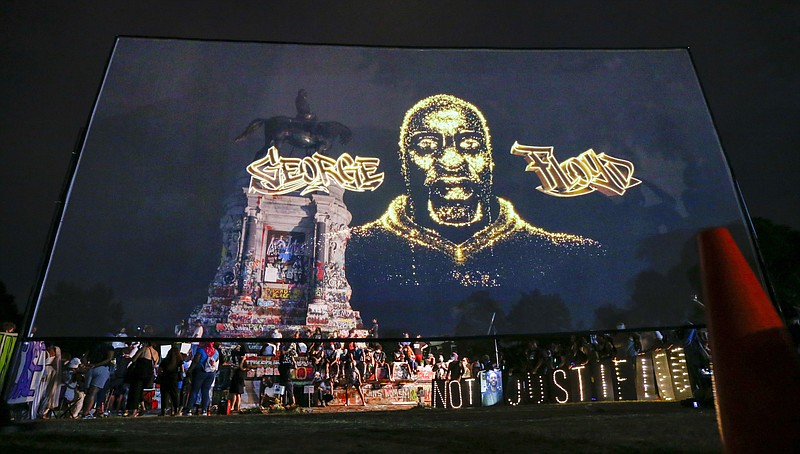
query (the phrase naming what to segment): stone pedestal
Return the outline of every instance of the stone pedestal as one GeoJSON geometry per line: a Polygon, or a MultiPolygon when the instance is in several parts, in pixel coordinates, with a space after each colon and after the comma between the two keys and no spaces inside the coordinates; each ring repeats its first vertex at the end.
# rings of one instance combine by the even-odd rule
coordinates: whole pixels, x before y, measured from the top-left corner
{"type": "Polygon", "coordinates": [[[318,192],[303,196],[296,194],[269,196],[246,192],[230,199],[220,225],[223,236],[222,258],[216,274],[209,288],[209,300],[192,314],[191,319],[200,319],[220,337],[256,337],[270,334],[276,328],[286,335],[296,331],[313,330],[318,327],[324,332],[334,334],[362,327],[360,314],[349,306],[351,291],[344,273],[345,249],[351,215],[343,201],[343,189],[331,186],[329,194],[318,192]]]}

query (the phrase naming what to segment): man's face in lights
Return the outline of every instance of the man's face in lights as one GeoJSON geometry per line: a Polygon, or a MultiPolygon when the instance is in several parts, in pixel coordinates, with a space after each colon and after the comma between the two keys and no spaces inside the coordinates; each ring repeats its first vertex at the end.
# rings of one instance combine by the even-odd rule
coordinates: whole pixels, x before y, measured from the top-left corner
{"type": "Polygon", "coordinates": [[[487,128],[479,112],[472,105],[454,97],[443,96],[430,98],[435,100],[417,107],[410,116],[404,142],[406,148],[409,176],[413,181],[421,174],[428,195],[427,208],[432,220],[438,224],[450,226],[466,226],[478,222],[486,215],[488,195],[491,188],[492,157],[487,128]]]}

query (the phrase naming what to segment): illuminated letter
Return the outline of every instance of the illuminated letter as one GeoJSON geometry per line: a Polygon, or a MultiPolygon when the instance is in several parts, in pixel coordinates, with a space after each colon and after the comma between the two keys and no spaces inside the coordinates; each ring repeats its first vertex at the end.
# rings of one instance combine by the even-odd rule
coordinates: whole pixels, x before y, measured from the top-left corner
{"type": "Polygon", "coordinates": [[[597,190],[608,196],[615,195],[623,195],[627,189],[640,183],[640,180],[633,178],[634,167],[631,162],[600,153],[597,157],[602,163],[602,166],[605,170],[604,174],[610,184],[604,186],[598,185],[597,190]]]}
{"type": "Polygon", "coordinates": [[[450,404],[452,408],[461,408],[463,404],[463,398],[462,396],[460,382],[455,380],[449,382],[447,386],[450,397],[450,404]],[[458,404],[456,407],[454,397],[455,393],[452,390],[452,385],[455,384],[458,391],[458,404]]]}
{"type": "Polygon", "coordinates": [[[558,396],[555,396],[557,402],[561,404],[566,403],[569,399],[569,392],[557,382],[557,376],[560,372],[562,374],[564,379],[566,379],[567,375],[565,371],[561,369],[558,369],[554,371],[552,378],[553,384],[564,392],[565,396],[563,401],[558,398],[558,396]]]}
{"type": "Polygon", "coordinates": [[[570,188],[567,178],[553,155],[553,147],[540,147],[523,145],[515,142],[511,149],[511,154],[523,156],[528,163],[525,170],[535,172],[543,184],[537,189],[548,194],[555,192],[556,193],[570,188]]]}
{"type": "Polygon", "coordinates": [[[473,389],[472,384],[477,380],[474,378],[464,380],[468,387],[469,406],[473,406],[473,389]]]}
{"type": "Polygon", "coordinates": [[[447,390],[446,386],[443,395],[439,386],[439,383],[444,383],[444,380],[433,380],[432,387],[432,404],[435,408],[437,394],[443,404],[443,408],[448,408],[447,399],[447,390]]]}
{"type": "MultiPolygon", "coordinates": [[[[516,380],[517,395],[516,402],[512,401],[513,400],[509,397],[506,401],[513,406],[516,406],[520,404],[522,400],[522,382],[518,377],[516,380]]],[[[530,375],[527,376],[530,377],[530,375]]]]}
{"type": "Polygon", "coordinates": [[[384,172],[376,173],[380,162],[379,158],[365,157],[360,157],[356,156],[355,161],[361,171],[359,187],[359,192],[368,191],[372,191],[378,188],[384,181],[384,172]]]}
{"type": "Polygon", "coordinates": [[[579,366],[577,367],[573,367],[572,370],[576,371],[578,380],[579,388],[579,392],[580,400],[584,402],[584,395],[582,379],[582,374],[581,372],[584,368],[584,366],[579,366]]]}
{"type": "Polygon", "coordinates": [[[279,190],[281,186],[281,179],[279,175],[280,169],[278,165],[280,161],[276,147],[270,147],[265,157],[252,163],[247,167],[247,171],[252,175],[250,187],[250,191],[265,194],[269,194],[279,190]]]}

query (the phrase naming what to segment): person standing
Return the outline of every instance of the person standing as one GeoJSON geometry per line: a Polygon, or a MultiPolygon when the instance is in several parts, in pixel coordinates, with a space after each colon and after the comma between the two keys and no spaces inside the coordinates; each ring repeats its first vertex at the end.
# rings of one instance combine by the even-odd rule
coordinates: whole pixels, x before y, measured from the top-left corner
{"type": "Polygon", "coordinates": [[[49,418],[51,414],[60,404],[61,374],[61,350],[58,346],[52,345],[47,349],[47,356],[42,375],[43,392],[43,396],[38,409],[38,416],[43,419],[49,418]]]}
{"type": "MultiPolygon", "coordinates": [[[[204,333],[204,328],[201,320],[197,318],[194,322],[194,327],[191,333],[191,338],[199,339],[203,337],[204,333]]],[[[191,345],[192,356],[194,355],[199,347],[200,343],[199,341],[194,341],[191,345]]]]}
{"type": "MultiPolygon", "coordinates": [[[[109,379],[114,358],[114,349],[109,343],[101,342],[92,349],[88,356],[88,366],[90,368],[86,375],[86,388],[87,392],[84,402],[84,406],[81,412],[81,417],[88,418],[93,418],[92,411],[96,398],[102,389],[104,389],[109,379]]],[[[104,401],[105,392],[100,400],[104,401]]]]}
{"type": "Polygon", "coordinates": [[[241,412],[241,395],[244,394],[245,388],[245,378],[246,374],[245,363],[245,356],[246,348],[245,344],[238,344],[231,354],[231,361],[232,371],[229,392],[231,399],[231,412],[241,412]]]}
{"type": "Polygon", "coordinates": [[[447,365],[447,373],[449,380],[454,381],[460,380],[464,373],[464,369],[461,362],[459,361],[457,353],[453,352],[451,358],[451,359],[447,365]]]}
{"type": "Polygon", "coordinates": [[[170,410],[170,414],[173,416],[177,415],[178,410],[180,406],[178,382],[181,377],[183,362],[180,350],[180,344],[173,344],[167,354],[159,365],[157,378],[161,388],[162,401],[161,410],[161,416],[165,416],[167,404],[169,402],[170,410]]]}
{"type": "Polygon", "coordinates": [[[354,387],[362,401],[362,406],[366,406],[366,401],[362,389],[362,377],[360,372],[356,366],[354,359],[350,357],[347,362],[345,368],[346,375],[345,390],[345,406],[349,406],[349,388],[354,387]]]}
{"type": "Polygon", "coordinates": [[[130,386],[127,402],[127,408],[123,416],[133,415],[138,417],[142,414],[139,409],[140,404],[144,401],[144,389],[154,387],[155,369],[159,361],[159,354],[150,342],[145,342],[143,346],[139,349],[133,357],[128,370],[130,386]]]}
{"type": "Polygon", "coordinates": [[[214,342],[203,342],[199,346],[191,364],[193,396],[190,403],[195,405],[195,414],[204,415],[208,415],[211,399],[210,393],[215,379],[219,364],[219,351],[215,349],[214,342]],[[199,398],[200,406],[196,405],[199,398]]]}
{"type": "Polygon", "coordinates": [[[292,407],[296,403],[293,390],[292,378],[293,372],[296,368],[296,361],[297,353],[294,347],[294,344],[281,344],[281,351],[279,369],[280,385],[285,388],[285,401],[287,407],[292,407]]]}

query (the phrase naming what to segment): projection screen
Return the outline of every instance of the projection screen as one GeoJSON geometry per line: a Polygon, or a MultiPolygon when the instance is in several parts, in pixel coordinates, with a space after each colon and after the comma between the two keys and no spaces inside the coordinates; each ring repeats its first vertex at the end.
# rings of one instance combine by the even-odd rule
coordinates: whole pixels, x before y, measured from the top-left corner
{"type": "Polygon", "coordinates": [[[200,321],[210,335],[220,338],[269,336],[273,331],[366,336],[376,319],[382,336],[420,335],[437,337],[545,333],[613,329],[620,322],[631,328],[702,324],[695,234],[706,227],[727,226],[751,261],[754,254],[739,199],[689,55],[686,49],[642,50],[517,50],[377,48],[153,39],[120,37],[116,42],[80,154],[33,321],[38,336],[106,336],[123,326],[147,326],[150,334],[172,336],[177,324],[200,321]]]}

